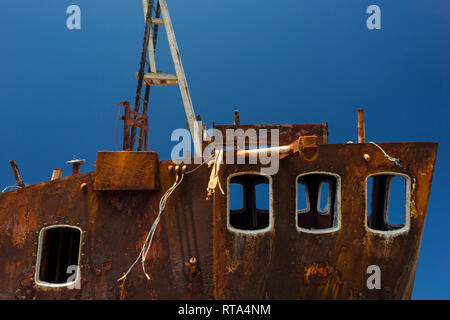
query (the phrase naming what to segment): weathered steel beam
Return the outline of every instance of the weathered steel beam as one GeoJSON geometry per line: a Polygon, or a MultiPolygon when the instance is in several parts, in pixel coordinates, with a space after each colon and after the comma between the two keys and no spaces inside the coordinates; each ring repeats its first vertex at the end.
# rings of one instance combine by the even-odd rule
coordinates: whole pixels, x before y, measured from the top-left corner
{"type": "Polygon", "coordinates": [[[365,133],[364,114],[364,109],[360,108],[359,110],[358,108],[358,143],[365,143],[365,133]]]}
{"type": "Polygon", "coordinates": [[[10,160],[10,162],[12,169],[14,173],[15,178],[17,186],[20,188],[25,187],[25,183],[24,183],[21,175],[20,170],[15,160],[10,160]]]}

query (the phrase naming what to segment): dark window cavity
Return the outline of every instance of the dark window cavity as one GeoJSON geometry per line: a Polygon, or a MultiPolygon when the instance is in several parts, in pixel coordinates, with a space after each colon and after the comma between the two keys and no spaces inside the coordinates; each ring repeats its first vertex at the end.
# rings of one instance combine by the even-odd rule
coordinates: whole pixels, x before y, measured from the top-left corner
{"type": "Polygon", "coordinates": [[[80,246],[81,232],[78,228],[67,226],[58,226],[56,227],[49,227],[42,230],[39,241],[40,248],[38,258],[38,276],[36,280],[39,282],[44,282],[50,284],[65,284],[70,274],[67,273],[69,266],[73,265],[78,266],[79,264],[80,246]]]}
{"type": "Polygon", "coordinates": [[[268,228],[270,224],[270,183],[269,178],[258,174],[242,174],[230,178],[229,183],[229,225],[235,229],[245,231],[254,231],[268,228]],[[242,190],[240,194],[238,190],[242,190]]]}
{"type": "Polygon", "coordinates": [[[337,208],[336,204],[337,190],[337,179],[335,176],[327,174],[321,174],[309,174],[298,177],[297,182],[297,225],[299,228],[313,230],[329,229],[337,226],[337,208]]]}
{"type": "Polygon", "coordinates": [[[407,189],[407,180],[402,176],[390,174],[382,174],[369,177],[367,181],[367,197],[368,201],[367,210],[367,223],[369,228],[374,230],[385,231],[398,230],[405,226],[405,221],[407,205],[406,201],[407,189]]]}

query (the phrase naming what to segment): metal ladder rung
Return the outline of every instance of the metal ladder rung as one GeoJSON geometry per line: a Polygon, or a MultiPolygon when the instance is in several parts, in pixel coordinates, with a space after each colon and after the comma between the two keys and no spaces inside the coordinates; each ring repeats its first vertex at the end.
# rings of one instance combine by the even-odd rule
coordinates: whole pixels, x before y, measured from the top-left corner
{"type": "Polygon", "coordinates": [[[148,85],[152,86],[157,85],[178,85],[178,81],[172,80],[155,80],[149,79],[151,80],[144,80],[145,84],[148,85]]]}
{"type": "MultiPolygon", "coordinates": [[[[178,80],[176,75],[159,73],[144,73],[144,77],[143,78],[144,82],[148,85],[178,85],[178,80]]],[[[140,73],[136,73],[136,78],[138,78],[140,73]]]]}
{"type": "Polygon", "coordinates": [[[152,18],[151,23],[157,25],[164,25],[164,20],[161,18],[152,18]]]}
{"type": "MultiPolygon", "coordinates": [[[[149,73],[144,73],[144,80],[166,80],[177,81],[178,79],[176,75],[171,74],[157,73],[151,72],[149,73]]],[[[140,73],[136,73],[136,78],[138,78],[139,74],[140,73]]]]}

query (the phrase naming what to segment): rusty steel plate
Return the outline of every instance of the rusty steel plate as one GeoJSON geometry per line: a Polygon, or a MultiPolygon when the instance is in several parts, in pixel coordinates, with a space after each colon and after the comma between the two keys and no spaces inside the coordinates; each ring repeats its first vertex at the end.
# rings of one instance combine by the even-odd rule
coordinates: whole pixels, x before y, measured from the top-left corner
{"type": "Polygon", "coordinates": [[[96,173],[94,185],[94,190],[154,190],[157,188],[159,159],[158,153],[154,152],[145,152],[123,151],[118,152],[104,151],[97,152],[96,173]]]}

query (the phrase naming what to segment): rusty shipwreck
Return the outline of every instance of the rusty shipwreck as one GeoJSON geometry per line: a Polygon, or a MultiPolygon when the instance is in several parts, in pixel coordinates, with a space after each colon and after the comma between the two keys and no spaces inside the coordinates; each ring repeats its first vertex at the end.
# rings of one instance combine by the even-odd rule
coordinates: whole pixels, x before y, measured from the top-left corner
{"type": "Polygon", "coordinates": [[[358,143],[328,144],[328,124],[256,125],[241,125],[238,112],[232,125],[213,125],[224,137],[228,129],[278,130],[279,138],[275,145],[269,135],[264,149],[248,140],[239,148],[235,138],[213,143],[211,166],[187,161],[160,160],[157,152],[147,151],[148,107],[150,88],[159,85],[178,85],[180,89],[195,149],[203,150],[207,143],[198,137],[206,135],[194,111],[168,11],[166,0],[144,0],[145,32],[139,68],[137,91],[133,109],[128,102],[122,102],[124,113],[123,151],[98,151],[95,172],[81,173],[82,159],[71,160],[73,175],[62,178],[60,170],[55,170],[51,180],[34,185],[25,185],[16,163],[12,162],[17,184],[0,195],[0,299],[410,299],[412,291],[437,151],[437,143],[374,143],[365,141],[363,111],[358,110],[358,143]],[[157,71],[155,60],[156,40],[160,26],[165,29],[176,72],[173,76],[157,71]],[[391,183],[398,176],[404,183],[404,207],[401,223],[392,223],[389,210],[391,183]],[[279,170],[272,174],[261,173],[260,152],[279,152],[279,170]],[[242,153],[245,158],[257,154],[257,163],[234,164],[218,161],[218,154],[242,153]],[[381,289],[367,287],[368,266],[378,266],[382,272],[381,289]],[[236,207],[231,198],[235,186],[240,205],[236,207]],[[266,197],[264,208],[258,207],[257,197],[266,197]],[[262,185],[267,191],[261,195],[258,190],[262,185]],[[322,200],[325,186],[327,197],[322,200]]]}

